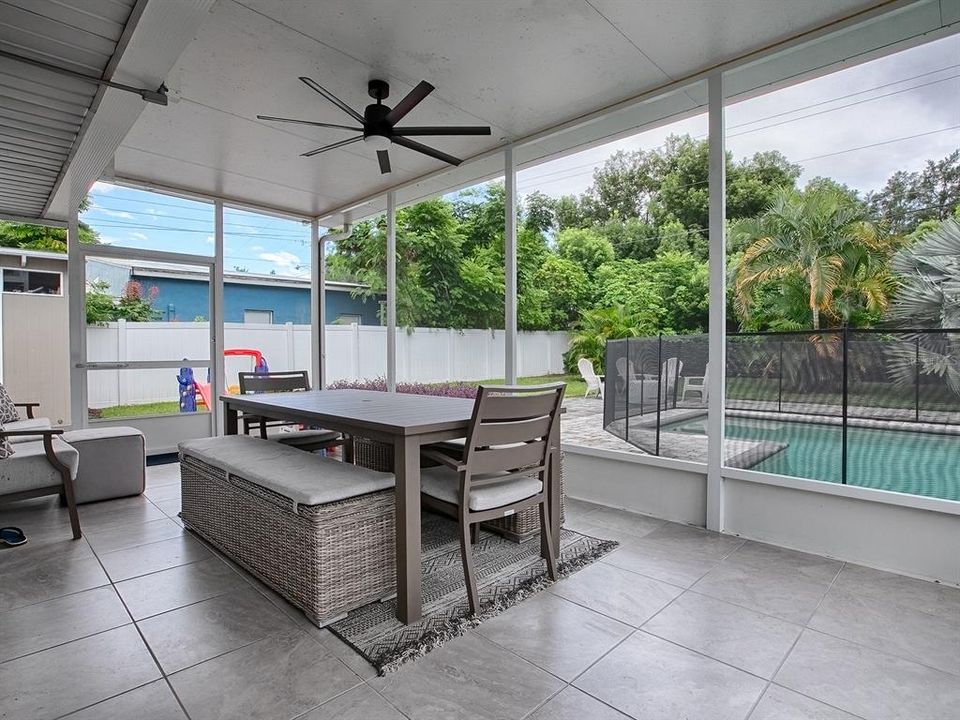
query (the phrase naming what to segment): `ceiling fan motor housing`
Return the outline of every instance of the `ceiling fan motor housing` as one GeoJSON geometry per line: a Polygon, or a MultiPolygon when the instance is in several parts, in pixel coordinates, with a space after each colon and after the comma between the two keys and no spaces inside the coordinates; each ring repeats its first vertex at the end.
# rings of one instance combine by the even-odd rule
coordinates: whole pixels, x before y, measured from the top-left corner
{"type": "Polygon", "coordinates": [[[366,105],[364,112],[364,135],[378,135],[389,136],[391,133],[391,125],[387,122],[386,117],[390,111],[389,107],[378,103],[366,105]]]}

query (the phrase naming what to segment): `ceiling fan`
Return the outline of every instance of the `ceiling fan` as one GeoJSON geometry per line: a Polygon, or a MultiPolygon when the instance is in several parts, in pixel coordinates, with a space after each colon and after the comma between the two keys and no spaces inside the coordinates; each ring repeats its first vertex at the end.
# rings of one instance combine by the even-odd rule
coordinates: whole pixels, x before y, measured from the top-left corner
{"type": "Polygon", "coordinates": [[[386,174],[391,172],[391,167],[388,148],[395,144],[456,166],[463,160],[411,139],[410,136],[442,136],[491,135],[491,128],[484,126],[421,126],[395,127],[398,123],[436,88],[423,80],[392,108],[381,103],[389,94],[389,86],[386,81],[374,79],[368,82],[368,94],[377,101],[365,107],[363,116],[309,77],[299,77],[302,82],[339,108],[359,123],[360,127],[262,115],[256,117],[263,120],[292,123],[359,132],[363,134],[303,153],[302,157],[309,157],[361,141],[376,151],[381,173],[386,174]]]}

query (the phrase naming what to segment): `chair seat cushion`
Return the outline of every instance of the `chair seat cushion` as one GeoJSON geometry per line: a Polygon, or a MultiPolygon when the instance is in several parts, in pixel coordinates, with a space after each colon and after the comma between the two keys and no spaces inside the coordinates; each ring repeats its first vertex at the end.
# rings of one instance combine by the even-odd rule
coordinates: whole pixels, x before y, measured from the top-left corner
{"type": "MultiPolygon", "coordinates": [[[[49,418],[33,418],[4,423],[4,429],[8,431],[37,430],[46,430],[51,428],[51,424],[49,418]]],[[[12,444],[19,444],[27,442],[34,442],[40,439],[40,436],[15,436],[8,438],[12,444]]]]}
{"type": "MultiPolygon", "coordinates": [[[[34,440],[17,444],[14,455],[0,461],[0,495],[39,489],[60,484],[62,480],[61,474],[47,459],[42,441],[34,440]]],[[[72,480],[76,478],[79,461],[79,454],[77,450],[59,438],[53,438],[53,446],[56,457],[69,468],[72,480]]]]}
{"type": "Polygon", "coordinates": [[[180,445],[181,454],[190,456],[291,499],[296,504],[312,506],[326,504],[390,488],[396,484],[393,473],[379,472],[310,453],[279,443],[243,435],[234,435],[188,441],[180,445]]]}
{"type": "MultiPolygon", "coordinates": [[[[537,476],[522,476],[474,487],[470,491],[469,509],[473,511],[482,511],[504,506],[520,501],[538,494],[542,488],[542,483],[537,476]]],[[[421,469],[421,490],[426,495],[455,505],[459,504],[458,494],[459,486],[458,473],[444,466],[421,469]]]]}
{"type": "Polygon", "coordinates": [[[331,443],[340,439],[340,433],[336,431],[321,429],[306,429],[306,430],[282,431],[269,438],[284,444],[292,446],[307,445],[318,445],[324,443],[331,443]]]}

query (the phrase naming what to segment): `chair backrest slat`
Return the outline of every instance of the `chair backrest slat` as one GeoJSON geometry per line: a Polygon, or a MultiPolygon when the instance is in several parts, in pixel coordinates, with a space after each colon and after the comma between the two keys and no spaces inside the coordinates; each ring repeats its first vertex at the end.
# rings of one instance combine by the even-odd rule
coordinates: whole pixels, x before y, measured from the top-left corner
{"type": "Polygon", "coordinates": [[[550,415],[517,421],[493,422],[481,422],[476,430],[475,447],[480,447],[528,442],[541,438],[550,432],[550,415]]]}
{"type": "Polygon", "coordinates": [[[550,414],[556,403],[555,392],[541,394],[513,395],[487,395],[484,399],[482,422],[495,421],[512,421],[545,416],[550,414]]]}
{"type": "Polygon", "coordinates": [[[239,373],[239,386],[241,394],[304,391],[309,390],[310,386],[307,371],[296,371],[261,373],[243,372],[239,373]]]}
{"type": "Polygon", "coordinates": [[[535,442],[484,449],[474,449],[471,454],[469,462],[469,468],[471,473],[481,474],[495,472],[507,472],[519,469],[543,465],[547,447],[546,439],[535,442]]]}
{"type": "Polygon", "coordinates": [[[475,404],[464,452],[463,502],[468,504],[472,477],[476,475],[476,485],[482,485],[517,476],[544,472],[551,447],[551,437],[556,429],[565,387],[564,383],[534,386],[480,386],[475,404]]]}

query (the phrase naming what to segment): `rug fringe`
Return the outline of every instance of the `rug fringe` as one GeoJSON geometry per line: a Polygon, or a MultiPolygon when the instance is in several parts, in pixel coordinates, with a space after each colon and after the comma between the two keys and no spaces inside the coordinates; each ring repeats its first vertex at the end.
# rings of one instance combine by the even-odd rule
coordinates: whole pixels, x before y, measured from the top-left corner
{"type": "MultiPolygon", "coordinates": [[[[381,676],[397,670],[405,663],[424,656],[434,649],[478,626],[484,621],[496,616],[525,599],[554,584],[545,573],[522,582],[515,588],[482,605],[479,612],[472,616],[468,614],[447,621],[407,645],[373,660],[373,664],[381,676]]],[[[590,550],[558,564],[558,580],[566,577],[589,565],[619,546],[618,541],[604,540],[590,550]]]]}

